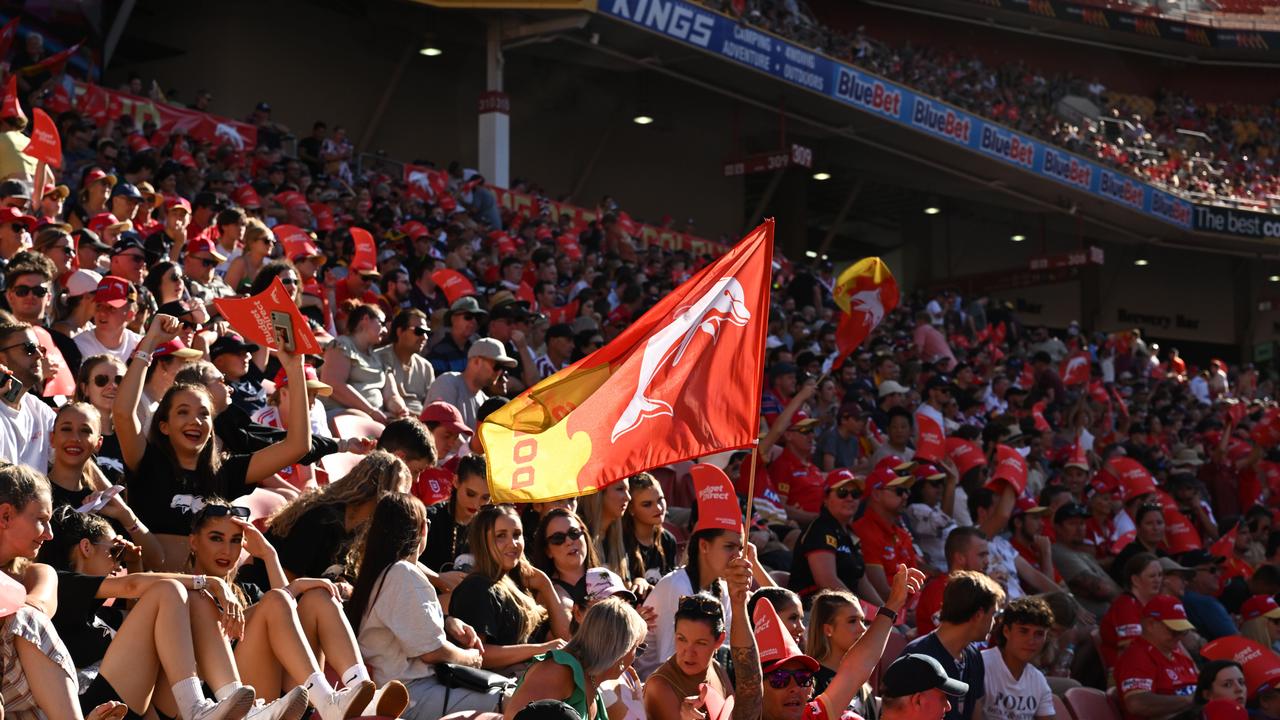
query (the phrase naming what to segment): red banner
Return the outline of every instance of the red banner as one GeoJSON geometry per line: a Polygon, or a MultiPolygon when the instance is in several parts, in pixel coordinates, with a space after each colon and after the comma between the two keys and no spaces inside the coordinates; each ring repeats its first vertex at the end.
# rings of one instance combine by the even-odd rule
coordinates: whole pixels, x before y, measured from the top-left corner
{"type": "Polygon", "coordinates": [[[354,251],[350,266],[351,271],[377,271],[377,248],[376,243],[371,234],[362,228],[352,227],[350,233],[353,240],[354,251]]]}
{"type": "Polygon", "coordinates": [[[291,316],[296,354],[321,355],[324,349],[319,345],[306,320],[301,314],[289,293],[277,277],[265,291],[248,298],[222,298],[214,300],[214,304],[227,321],[250,342],[275,349],[279,348],[274,332],[272,311],[287,312],[291,316]]]}
{"type": "Polygon", "coordinates": [[[923,412],[917,412],[915,418],[917,434],[915,458],[935,462],[946,458],[945,444],[946,438],[944,430],[936,420],[927,413],[923,412]]]}
{"type": "Polygon", "coordinates": [[[168,135],[183,133],[196,140],[217,145],[228,143],[238,150],[252,150],[257,144],[257,129],[253,125],[154,101],[146,98],[104,88],[87,83],[75,81],[73,95],[68,95],[64,86],[58,86],[46,105],[52,114],[74,109],[79,111],[101,127],[123,115],[131,116],[138,127],[148,121],[155,122],[159,131],[168,135]]]}
{"type": "Polygon", "coordinates": [[[447,192],[448,178],[445,172],[427,167],[409,164],[405,164],[403,170],[403,180],[407,186],[407,191],[410,196],[428,201],[447,192]]]}
{"type": "Polygon", "coordinates": [[[56,168],[61,167],[62,155],[60,137],[54,121],[41,108],[33,108],[33,128],[30,142],[23,151],[27,155],[56,168]]]}
{"type": "Polygon", "coordinates": [[[443,269],[431,273],[431,279],[441,290],[450,304],[463,297],[478,294],[472,282],[459,272],[451,269],[443,269]]]}

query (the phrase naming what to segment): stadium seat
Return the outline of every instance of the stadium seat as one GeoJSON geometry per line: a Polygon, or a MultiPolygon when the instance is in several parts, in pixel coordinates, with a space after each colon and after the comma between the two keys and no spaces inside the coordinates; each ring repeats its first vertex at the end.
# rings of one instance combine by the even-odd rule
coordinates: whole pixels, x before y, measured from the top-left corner
{"type": "Polygon", "coordinates": [[[908,642],[906,636],[896,631],[891,631],[886,640],[885,650],[874,670],[869,681],[874,692],[878,694],[882,675],[885,668],[900,656],[908,642]]]}
{"type": "Polygon", "coordinates": [[[1070,707],[1066,703],[1064,698],[1060,695],[1055,694],[1053,698],[1055,707],[1055,715],[1066,720],[1081,720],[1072,714],[1070,707]]]}
{"type": "Polygon", "coordinates": [[[369,418],[353,415],[339,415],[331,420],[335,433],[335,437],[356,437],[379,438],[385,425],[369,418]]]}
{"type": "Polygon", "coordinates": [[[321,458],[319,462],[327,477],[327,482],[333,482],[343,478],[363,459],[362,455],[351,453],[335,453],[321,458]]]}
{"type": "Polygon", "coordinates": [[[1074,719],[1087,718],[1089,720],[1120,720],[1121,716],[1106,694],[1099,689],[1083,687],[1068,690],[1064,698],[1065,704],[1074,719]]]}
{"type": "Polygon", "coordinates": [[[261,488],[256,488],[249,494],[240,497],[232,501],[232,504],[250,508],[250,520],[261,530],[265,531],[266,527],[265,522],[269,518],[289,501],[281,494],[261,488]]]}

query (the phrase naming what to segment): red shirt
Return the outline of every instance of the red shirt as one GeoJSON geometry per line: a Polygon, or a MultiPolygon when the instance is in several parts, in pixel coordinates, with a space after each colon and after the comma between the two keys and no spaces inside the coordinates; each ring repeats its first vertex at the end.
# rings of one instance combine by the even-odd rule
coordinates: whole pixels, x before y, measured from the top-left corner
{"type": "MultiPolygon", "coordinates": [[[[1019,554],[1028,563],[1037,569],[1041,569],[1041,559],[1038,552],[1018,539],[1012,539],[1011,544],[1019,554]]],[[[1062,583],[1063,579],[1055,566],[1054,571],[1054,578],[1055,582],[1062,583]]],[[[1047,531],[1044,535],[1048,536],[1047,531]]]]}
{"type": "MultiPolygon", "coordinates": [[[[1116,685],[1122,700],[1131,692],[1148,691],[1161,695],[1172,695],[1191,696],[1194,692],[1198,677],[1198,671],[1193,661],[1180,646],[1175,649],[1172,659],[1167,657],[1144,638],[1138,636],[1121,655],[1119,661],[1115,666],[1116,685]]],[[[1123,716],[1128,720],[1140,717],[1124,710],[1123,716]]]]}
{"type": "Polygon", "coordinates": [[[797,506],[807,512],[818,512],[821,507],[824,497],[825,478],[822,472],[812,463],[795,455],[790,449],[784,449],[781,455],[769,465],[769,475],[779,493],[788,505],[797,506]]]}
{"type": "Polygon", "coordinates": [[[886,575],[886,579],[891,585],[899,563],[912,567],[920,567],[920,562],[915,553],[911,536],[907,530],[898,524],[891,525],[872,510],[868,508],[861,518],[852,523],[851,529],[860,539],[865,565],[881,565],[886,575]]]}
{"type": "Polygon", "coordinates": [[[1126,592],[1115,599],[1100,623],[1101,652],[1106,665],[1113,668],[1120,653],[1119,642],[1127,640],[1131,640],[1141,635],[1141,606],[1137,598],[1130,593],[1126,592]]]}
{"type": "Polygon", "coordinates": [[[917,637],[924,636],[937,628],[940,622],[940,612],[942,605],[943,594],[948,580],[948,575],[939,575],[932,578],[925,584],[920,593],[916,613],[917,637]]]}
{"type": "MultiPolygon", "coordinates": [[[[802,720],[829,720],[829,716],[821,695],[813,700],[806,704],[802,718],[802,720]]],[[[864,720],[861,716],[848,709],[846,709],[837,716],[840,720],[864,720]]]]}

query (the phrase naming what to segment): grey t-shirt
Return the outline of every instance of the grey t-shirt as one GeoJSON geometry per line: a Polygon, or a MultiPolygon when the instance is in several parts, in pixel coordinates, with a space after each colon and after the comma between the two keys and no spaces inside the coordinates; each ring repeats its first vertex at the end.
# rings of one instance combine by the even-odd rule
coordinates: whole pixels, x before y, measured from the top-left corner
{"type": "Polygon", "coordinates": [[[459,410],[466,425],[474,430],[476,426],[479,406],[489,398],[482,389],[472,394],[460,372],[449,372],[438,376],[431,385],[424,404],[429,404],[436,401],[443,401],[449,403],[459,410]]]}

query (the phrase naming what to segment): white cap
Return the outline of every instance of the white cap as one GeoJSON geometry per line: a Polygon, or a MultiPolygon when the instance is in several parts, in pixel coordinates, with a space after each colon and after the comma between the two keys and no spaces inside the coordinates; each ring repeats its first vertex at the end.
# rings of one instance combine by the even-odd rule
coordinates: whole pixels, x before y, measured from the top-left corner
{"type": "Polygon", "coordinates": [[[878,397],[883,398],[891,394],[900,393],[905,394],[909,392],[909,389],[897,382],[892,380],[886,380],[878,385],[878,397]]]}
{"type": "Polygon", "coordinates": [[[69,297],[77,297],[88,294],[95,293],[102,279],[100,274],[90,270],[78,269],[69,274],[66,284],[67,292],[69,297]]]}

